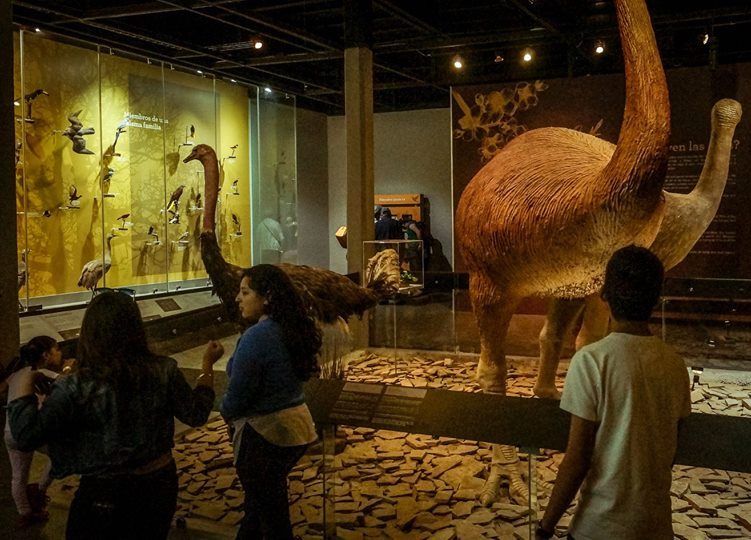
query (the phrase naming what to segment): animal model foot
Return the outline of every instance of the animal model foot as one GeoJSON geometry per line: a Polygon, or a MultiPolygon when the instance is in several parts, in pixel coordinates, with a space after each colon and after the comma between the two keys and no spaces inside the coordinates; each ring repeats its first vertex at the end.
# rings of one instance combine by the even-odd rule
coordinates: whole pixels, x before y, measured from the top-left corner
{"type": "Polygon", "coordinates": [[[509,496],[516,504],[523,505],[527,505],[529,502],[529,489],[527,483],[522,479],[521,475],[517,475],[511,478],[509,489],[509,496]]]}
{"type": "Polygon", "coordinates": [[[506,395],[506,370],[485,362],[481,360],[477,367],[476,380],[484,392],[506,395]]]}
{"type": "Polygon", "coordinates": [[[499,470],[491,470],[489,476],[480,492],[478,496],[480,502],[484,507],[489,507],[500,499],[500,488],[502,476],[499,470]]]}
{"type": "Polygon", "coordinates": [[[560,400],[561,396],[561,392],[557,390],[556,386],[543,385],[539,383],[535,385],[533,392],[535,396],[542,398],[548,398],[553,399],[560,400]]]}

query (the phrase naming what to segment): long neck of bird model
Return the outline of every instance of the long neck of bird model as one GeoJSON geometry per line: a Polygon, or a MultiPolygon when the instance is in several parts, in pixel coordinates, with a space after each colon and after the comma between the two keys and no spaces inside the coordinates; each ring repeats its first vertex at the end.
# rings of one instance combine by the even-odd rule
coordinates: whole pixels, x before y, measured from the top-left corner
{"type": "Polygon", "coordinates": [[[716,210],[719,205],[726,185],[732,151],[733,139],[735,128],[740,119],[740,105],[732,100],[724,99],[716,103],[712,111],[712,130],[704,164],[698,183],[689,195],[711,203],[712,209],[711,213],[713,217],[716,210]]]}
{"type": "Polygon", "coordinates": [[[204,168],[204,202],[203,225],[203,231],[215,231],[215,217],[217,204],[219,185],[219,170],[217,157],[213,149],[201,156],[200,160],[204,168]]]}
{"type": "Polygon", "coordinates": [[[111,245],[112,237],[108,236],[106,239],[104,255],[105,260],[106,259],[111,259],[111,245]]]}
{"type": "Polygon", "coordinates": [[[623,119],[616,149],[609,162],[602,172],[601,181],[597,184],[603,187],[611,202],[617,204],[635,200],[647,199],[656,203],[659,197],[667,167],[667,159],[670,130],[670,110],[667,84],[650,19],[644,0],[615,0],[625,69],[625,90],[626,100],[623,119]]]}

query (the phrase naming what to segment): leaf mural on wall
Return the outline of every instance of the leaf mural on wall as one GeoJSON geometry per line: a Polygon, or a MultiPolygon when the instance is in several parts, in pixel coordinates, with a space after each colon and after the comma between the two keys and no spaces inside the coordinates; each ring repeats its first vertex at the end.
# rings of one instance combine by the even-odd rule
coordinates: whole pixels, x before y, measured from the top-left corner
{"type": "Polygon", "coordinates": [[[538,94],[546,90],[549,86],[541,80],[533,82],[520,82],[486,94],[479,93],[475,95],[474,103],[471,107],[456,89],[452,91],[453,98],[464,115],[457,120],[458,127],[453,130],[454,138],[469,141],[477,141],[481,144],[478,149],[483,161],[488,161],[513,138],[528,130],[516,117],[517,113],[525,111],[537,105],[539,101],[538,94]]]}

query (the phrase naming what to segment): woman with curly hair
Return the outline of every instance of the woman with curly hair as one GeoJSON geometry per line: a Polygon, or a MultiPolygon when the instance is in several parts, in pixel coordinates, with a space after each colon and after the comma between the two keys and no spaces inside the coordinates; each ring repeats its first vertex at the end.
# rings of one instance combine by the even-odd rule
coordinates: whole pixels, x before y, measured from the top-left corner
{"type": "Polygon", "coordinates": [[[245,493],[244,516],[236,538],[292,539],[287,493],[287,475],[304,453],[308,445],[317,439],[313,421],[304,399],[302,383],[317,371],[317,354],[321,346],[321,333],[307,311],[290,278],[276,266],[262,264],[244,271],[239,292],[236,298],[243,318],[252,325],[243,333],[227,366],[229,385],[221,405],[221,413],[234,428],[233,442],[236,468],[245,493]]]}
{"type": "Polygon", "coordinates": [[[57,378],[48,397],[39,409],[31,371],[20,383],[16,398],[7,405],[12,434],[20,450],[29,451],[48,443],[53,478],[81,475],[80,484],[70,507],[65,537],[71,539],[136,538],[166,538],[176,506],[178,483],[175,463],[171,452],[174,436],[174,417],[191,426],[199,426],[206,422],[213,405],[213,365],[222,355],[221,344],[210,342],[203,357],[203,370],[194,389],[189,386],[174,359],[156,355],[150,351],[138,306],[129,295],[119,292],[106,292],[96,296],[88,306],[81,326],[76,365],[71,373],[57,378]]]}

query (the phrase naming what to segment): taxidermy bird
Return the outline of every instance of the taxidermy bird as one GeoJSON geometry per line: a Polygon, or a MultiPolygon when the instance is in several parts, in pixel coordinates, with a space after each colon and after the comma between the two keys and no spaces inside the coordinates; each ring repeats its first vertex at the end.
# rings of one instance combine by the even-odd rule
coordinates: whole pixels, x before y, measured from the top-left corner
{"type": "Polygon", "coordinates": [[[236,195],[239,194],[238,190],[238,186],[239,178],[233,181],[231,185],[232,193],[236,195]]]}
{"type": "Polygon", "coordinates": [[[78,195],[77,191],[77,187],[75,185],[71,185],[69,188],[69,202],[72,203],[79,200],[82,196],[78,195]]]}
{"type": "Polygon", "coordinates": [[[179,201],[183,194],[186,185],[179,185],[172,193],[170,197],[169,201],[166,207],[169,211],[173,204],[175,205],[175,209],[176,211],[179,204],[179,201]]]}
{"type": "Polygon", "coordinates": [[[41,89],[37,89],[32,92],[24,96],[24,100],[27,106],[27,112],[26,116],[25,121],[32,123],[35,121],[32,116],[32,111],[33,101],[42,95],[48,96],[49,95],[45,90],[41,89]]]}
{"type": "Polygon", "coordinates": [[[79,286],[93,291],[102,277],[110,270],[112,262],[111,253],[111,240],[118,236],[111,231],[106,238],[104,254],[102,259],[95,259],[88,262],[83,266],[81,274],[77,284],[79,286]]]}
{"type": "Polygon", "coordinates": [[[228,159],[236,159],[235,153],[239,145],[237,144],[234,145],[229,148],[232,150],[231,155],[226,158],[228,159]]]}
{"type": "Polygon", "coordinates": [[[116,146],[118,142],[119,138],[121,134],[126,132],[126,128],[128,125],[129,119],[129,115],[116,127],[115,134],[115,138],[113,143],[108,148],[105,153],[105,156],[110,158],[116,156],[122,155],[116,152],[116,146]]]}
{"type": "Polygon", "coordinates": [[[103,183],[109,183],[111,179],[115,172],[115,170],[111,168],[108,167],[102,179],[103,183]]]}
{"type": "Polygon", "coordinates": [[[126,229],[126,224],[125,220],[130,217],[130,213],[126,213],[116,218],[116,221],[121,221],[121,228],[122,230],[126,229]]]}
{"type": "Polygon", "coordinates": [[[77,116],[83,111],[81,109],[67,117],[71,125],[61,133],[73,142],[73,151],[79,154],[93,154],[95,153],[86,148],[86,141],[82,136],[94,134],[95,132],[94,128],[84,128],[77,116]]]}
{"type": "Polygon", "coordinates": [[[190,138],[194,138],[195,134],[195,129],[194,125],[190,125],[189,130],[189,136],[190,138]]]}
{"type": "MultiPolygon", "coordinates": [[[[344,276],[329,270],[300,265],[280,264],[279,267],[290,277],[316,319],[323,324],[343,324],[352,315],[360,316],[369,308],[374,306],[380,298],[380,293],[376,290],[362,288],[344,276]]],[[[183,161],[200,160],[204,168],[204,193],[205,201],[200,246],[202,259],[213,284],[213,292],[219,296],[230,319],[242,327],[246,324],[241,320],[235,299],[241,279],[241,268],[227,262],[222,255],[215,232],[215,217],[218,197],[219,179],[219,168],[216,153],[209,145],[199,144],[192,151],[183,161]]]]}
{"type": "Polygon", "coordinates": [[[236,214],[232,213],[231,216],[234,228],[234,233],[237,237],[242,235],[241,228],[240,220],[236,214]]]}

